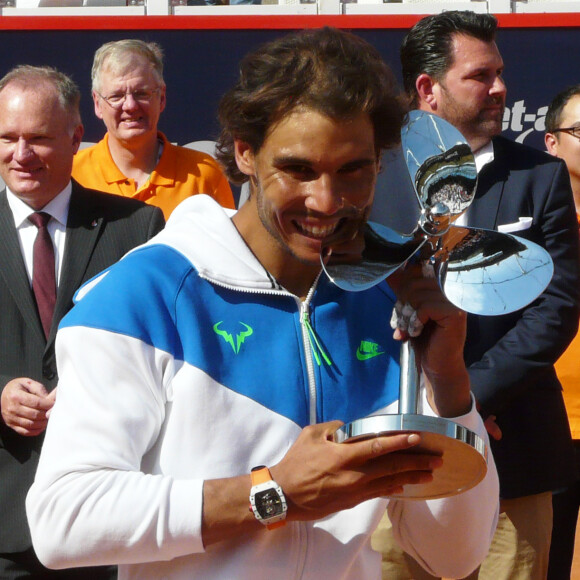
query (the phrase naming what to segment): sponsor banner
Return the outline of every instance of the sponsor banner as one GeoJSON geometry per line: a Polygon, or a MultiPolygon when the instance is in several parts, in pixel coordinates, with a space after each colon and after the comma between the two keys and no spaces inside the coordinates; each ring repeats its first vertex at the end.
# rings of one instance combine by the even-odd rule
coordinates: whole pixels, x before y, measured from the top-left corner
{"type": "MultiPolygon", "coordinates": [[[[215,139],[217,134],[216,107],[221,95],[236,81],[239,60],[245,53],[286,32],[282,30],[235,29],[179,30],[3,30],[0,39],[0,75],[18,64],[52,65],[71,75],[82,89],[82,115],[86,130],[84,141],[96,142],[104,135],[104,125],[94,115],[90,89],[90,73],[94,51],[104,42],[131,37],[158,42],[165,51],[165,79],[167,83],[167,108],[162,114],[160,127],[171,141],[181,144],[215,139]]],[[[508,88],[508,96],[503,125],[506,136],[542,149],[546,109],[552,97],[568,85],[580,82],[580,59],[570,57],[577,52],[579,29],[572,28],[503,28],[499,31],[498,44],[506,65],[505,78],[508,88]]],[[[376,46],[400,78],[398,54],[399,45],[405,33],[404,29],[360,29],[355,32],[376,46]]]]}

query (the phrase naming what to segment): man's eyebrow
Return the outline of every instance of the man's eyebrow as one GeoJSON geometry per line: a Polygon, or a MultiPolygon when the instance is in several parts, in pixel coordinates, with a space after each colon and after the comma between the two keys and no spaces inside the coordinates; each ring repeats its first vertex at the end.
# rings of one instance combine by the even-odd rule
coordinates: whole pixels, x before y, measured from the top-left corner
{"type": "MultiPolygon", "coordinates": [[[[313,160],[301,156],[285,155],[274,157],[274,164],[279,165],[304,165],[309,166],[313,164],[313,160]]],[[[375,164],[377,160],[375,157],[360,157],[362,158],[353,159],[344,163],[342,167],[357,166],[365,166],[375,164]]]]}
{"type": "Polygon", "coordinates": [[[277,165],[286,165],[290,164],[307,165],[312,165],[312,160],[303,157],[291,155],[281,155],[274,158],[274,163],[277,165]]]}
{"type": "Polygon", "coordinates": [[[376,163],[377,161],[376,157],[363,157],[361,158],[352,160],[344,164],[344,167],[353,166],[360,166],[360,167],[377,164],[376,163]]]}
{"type": "Polygon", "coordinates": [[[471,75],[479,74],[489,72],[487,71],[492,70],[495,72],[501,71],[500,72],[501,75],[504,71],[506,66],[500,66],[484,65],[480,65],[482,66],[477,66],[473,68],[469,71],[471,75]]]}

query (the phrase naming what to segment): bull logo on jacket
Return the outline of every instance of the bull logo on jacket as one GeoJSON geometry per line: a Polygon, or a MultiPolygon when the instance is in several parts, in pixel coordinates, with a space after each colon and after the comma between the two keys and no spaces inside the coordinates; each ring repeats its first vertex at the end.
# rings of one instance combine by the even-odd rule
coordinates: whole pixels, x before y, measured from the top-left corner
{"type": "Polygon", "coordinates": [[[253,329],[248,325],[240,321],[239,324],[243,326],[246,329],[241,331],[236,335],[235,342],[233,335],[229,332],[218,327],[224,322],[220,321],[213,325],[214,332],[219,336],[220,336],[224,339],[226,343],[230,344],[235,354],[238,354],[242,345],[245,341],[245,339],[253,334],[253,329]]]}

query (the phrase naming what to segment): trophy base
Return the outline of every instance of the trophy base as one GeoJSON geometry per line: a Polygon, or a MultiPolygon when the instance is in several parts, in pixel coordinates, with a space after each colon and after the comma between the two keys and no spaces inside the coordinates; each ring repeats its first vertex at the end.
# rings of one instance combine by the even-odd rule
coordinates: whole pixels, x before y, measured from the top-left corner
{"type": "Polygon", "coordinates": [[[347,424],[338,429],[334,436],[334,442],[352,442],[388,434],[404,432],[414,432],[421,435],[422,443],[403,453],[426,453],[443,457],[443,466],[433,471],[433,480],[425,484],[405,484],[403,494],[395,494],[389,497],[421,500],[448,497],[461,493],[473,487],[483,479],[487,470],[487,448],[483,439],[470,430],[448,419],[415,414],[399,414],[397,415],[380,415],[368,417],[347,424]]]}

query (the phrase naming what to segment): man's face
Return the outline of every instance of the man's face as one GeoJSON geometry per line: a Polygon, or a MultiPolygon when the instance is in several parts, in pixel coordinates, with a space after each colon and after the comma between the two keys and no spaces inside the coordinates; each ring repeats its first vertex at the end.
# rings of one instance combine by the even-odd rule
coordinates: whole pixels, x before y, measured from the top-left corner
{"type": "Polygon", "coordinates": [[[453,49],[454,61],[442,80],[434,83],[433,90],[437,108],[434,112],[454,125],[464,136],[474,151],[487,144],[493,137],[501,132],[506,98],[506,87],[502,77],[504,64],[495,42],[488,43],[462,34],[456,34],[453,40],[453,49]]]}
{"type": "Polygon", "coordinates": [[[158,121],[166,103],[165,86],[160,84],[155,74],[151,63],[139,55],[132,55],[130,61],[118,72],[108,69],[106,60],[100,75],[100,88],[99,93],[93,91],[93,97],[96,116],[104,121],[110,138],[122,143],[129,148],[136,146],[142,141],[156,138],[158,121]],[[106,99],[122,101],[125,94],[124,102],[111,105],[106,99]],[[150,95],[150,100],[139,99],[139,94],[150,95]]]}
{"type": "MultiPolygon", "coordinates": [[[[565,161],[574,185],[580,183],[580,140],[572,135],[564,132],[558,132],[555,134],[548,133],[546,136],[546,145],[549,152],[565,161]]],[[[580,132],[580,94],[571,98],[565,106],[562,111],[561,119],[559,124],[559,128],[569,128],[578,127],[580,132]]]]}
{"type": "Polygon", "coordinates": [[[256,154],[244,143],[236,141],[236,159],[241,170],[251,177],[252,193],[234,220],[243,237],[265,267],[280,281],[291,271],[299,277],[301,272],[305,272],[306,278],[320,269],[320,254],[323,243],[335,245],[347,242],[353,238],[366,218],[372,201],[378,168],[373,126],[365,113],[347,121],[336,121],[314,110],[299,107],[271,127],[260,150],[256,154]]]}
{"type": "Polygon", "coordinates": [[[25,89],[16,82],[11,82],[0,93],[0,175],[11,191],[26,203],[37,210],[42,208],[68,184],[71,174],[73,157],[80,144],[84,128],[79,124],[72,132],[69,117],[58,102],[56,90],[48,84],[41,84],[33,89],[25,89]]]}

